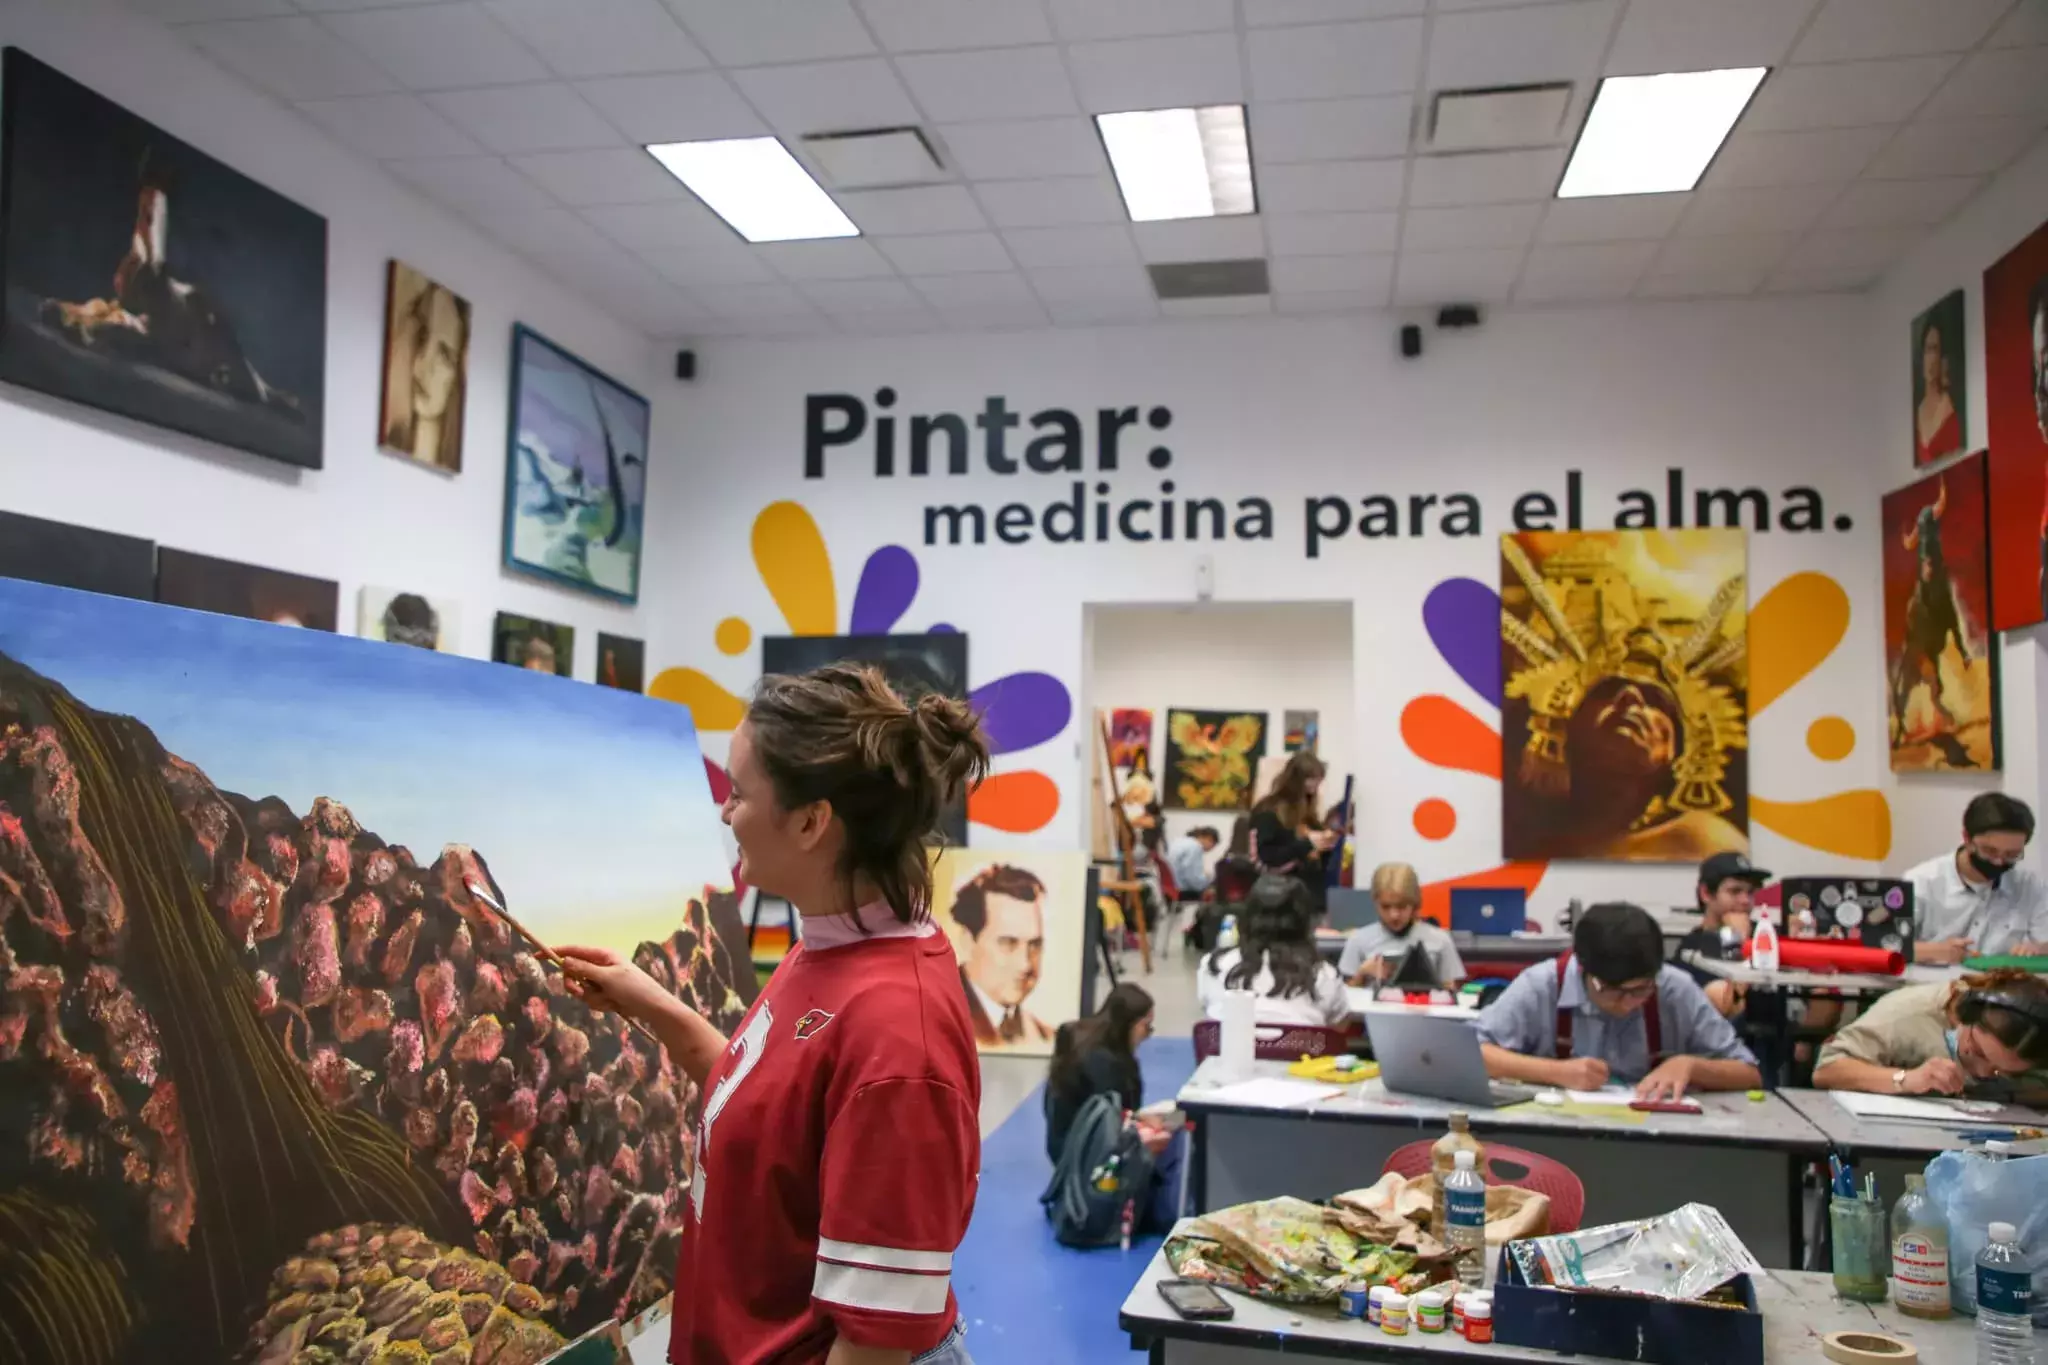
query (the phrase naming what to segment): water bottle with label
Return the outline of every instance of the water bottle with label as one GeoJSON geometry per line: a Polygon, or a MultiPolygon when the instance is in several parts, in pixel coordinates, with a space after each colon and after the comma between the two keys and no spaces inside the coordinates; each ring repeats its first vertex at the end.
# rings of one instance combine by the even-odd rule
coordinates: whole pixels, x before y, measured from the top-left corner
{"type": "Polygon", "coordinates": [[[1998,1221],[1989,1225],[1989,1241],[1977,1258],[1977,1365],[2036,1365],[2033,1322],[2031,1316],[2032,1281],[2014,1224],[1998,1221]]]}
{"type": "Polygon", "coordinates": [[[1476,1154],[1468,1149],[1456,1152],[1454,1170],[1444,1183],[1446,1210],[1446,1238],[1458,1279],[1468,1288],[1482,1288],[1485,1282],[1487,1257],[1485,1243],[1486,1183],[1476,1164],[1476,1154]]]}

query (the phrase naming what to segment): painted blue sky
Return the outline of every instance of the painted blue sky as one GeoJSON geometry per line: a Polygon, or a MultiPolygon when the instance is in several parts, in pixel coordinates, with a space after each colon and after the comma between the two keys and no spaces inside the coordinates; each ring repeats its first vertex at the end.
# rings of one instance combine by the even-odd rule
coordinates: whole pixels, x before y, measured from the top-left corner
{"type": "Polygon", "coordinates": [[[485,857],[518,918],[546,937],[587,930],[604,943],[646,934],[707,882],[726,883],[716,817],[691,720],[685,708],[597,685],[411,648],[0,579],[0,651],[61,683],[84,703],[143,720],[168,750],[203,769],[217,786],[253,797],[277,795],[302,815],[321,794],[339,800],[370,830],[429,863],[446,843],[469,843],[485,857]]]}

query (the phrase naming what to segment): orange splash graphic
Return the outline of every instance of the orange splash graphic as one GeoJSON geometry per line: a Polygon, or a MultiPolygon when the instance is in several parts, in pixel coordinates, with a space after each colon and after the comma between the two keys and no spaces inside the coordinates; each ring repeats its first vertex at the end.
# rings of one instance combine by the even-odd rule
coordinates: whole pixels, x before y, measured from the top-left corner
{"type": "Polygon", "coordinates": [[[990,775],[969,795],[968,816],[972,822],[1011,833],[1026,833],[1042,828],[1058,810],[1059,798],[1057,786],[1049,776],[1035,769],[990,775]]]}
{"type": "Polygon", "coordinates": [[[1448,697],[1433,694],[1416,697],[1404,707],[1400,723],[1402,738],[1412,753],[1437,767],[1468,771],[1497,780],[1501,777],[1501,741],[1497,730],[1448,697]]]}

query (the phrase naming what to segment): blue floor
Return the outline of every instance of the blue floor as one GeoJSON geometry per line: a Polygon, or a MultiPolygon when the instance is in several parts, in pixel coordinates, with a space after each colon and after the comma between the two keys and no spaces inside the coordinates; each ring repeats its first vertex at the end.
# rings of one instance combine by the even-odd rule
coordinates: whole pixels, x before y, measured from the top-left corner
{"type": "MultiPolygon", "coordinates": [[[[1113,1248],[1080,1252],[1057,1244],[1037,1200],[1052,1172],[1045,1154],[1041,1086],[983,1143],[981,1184],[973,1220],[954,1261],[954,1288],[969,1328],[967,1345],[976,1365],[1040,1365],[1049,1360],[1068,1365],[1124,1365],[1137,1360],[1116,1324],[1118,1308],[1158,1247],[1158,1237],[1140,1239],[1127,1254],[1113,1248]]],[[[1195,1069],[1191,1038],[1148,1039],[1139,1049],[1148,1103],[1175,1095],[1195,1069]]]]}

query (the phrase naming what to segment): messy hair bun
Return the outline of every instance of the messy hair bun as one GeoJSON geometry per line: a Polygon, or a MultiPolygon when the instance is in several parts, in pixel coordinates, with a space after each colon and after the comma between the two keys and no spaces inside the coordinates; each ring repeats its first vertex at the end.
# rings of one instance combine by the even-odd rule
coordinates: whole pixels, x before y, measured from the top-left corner
{"type": "Polygon", "coordinates": [[[764,677],[748,713],[754,747],[785,810],[824,800],[847,831],[841,871],[849,883],[862,876],[873,883],[900,922],[914,923],[927,917],[932,894],[928,845],[936,840],[943,813],[987,774],[991,752],[978,720],[964,701],[929,694],[908,705],[872,666],[833,664],[801,675],[764,677]]]}

